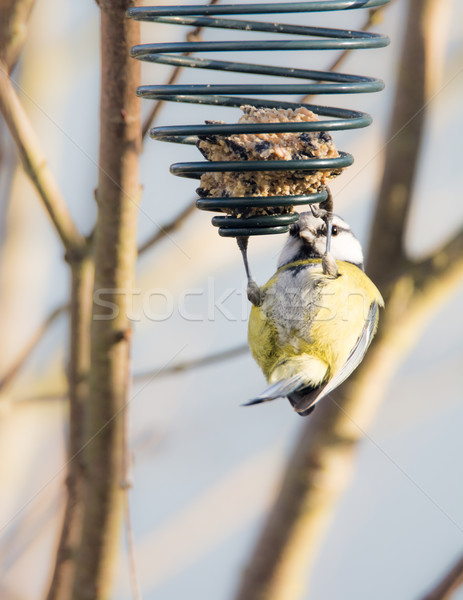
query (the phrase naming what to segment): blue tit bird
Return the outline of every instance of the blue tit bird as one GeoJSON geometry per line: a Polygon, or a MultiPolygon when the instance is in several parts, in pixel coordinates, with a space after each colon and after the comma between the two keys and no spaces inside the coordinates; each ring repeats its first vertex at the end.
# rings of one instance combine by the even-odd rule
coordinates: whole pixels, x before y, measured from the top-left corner
{"type": "Polygon", "coordinates": [[[261,368],[270,386],[261,394],[245,405],[255,404],[287,396],[297,413],[304,416],[310,413],[318,402],[342,383],[361,362],[377,329],[379,308],[384,305],[380,292],[363,271],[363,255],[361,246],[347,223],[338,216],[333,216],[331,234],[331,256],[336,262],[336,269],[330,275],[321,263],[326,251],[326,226],[324,221],[310,212],[301,213],[298,223],[291,226],[288,239],[279,258],[277,271],[265,285],[258,289],[259,302],[252,307],[249,321],[248,340],[253,357],[261,368]]]}

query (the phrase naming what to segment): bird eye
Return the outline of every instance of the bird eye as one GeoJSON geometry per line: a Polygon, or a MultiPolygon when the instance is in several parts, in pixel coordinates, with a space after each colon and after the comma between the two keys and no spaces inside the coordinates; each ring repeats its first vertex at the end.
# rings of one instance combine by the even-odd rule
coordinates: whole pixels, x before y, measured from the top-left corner
{"type": "MultiPolygon", "coordinates": [[[[327,234],[327,230],[325,225],[322,225],[317,231],[317,235],[320,236],[326,236],[327,234]]],[[[338,235],[339,231],[338,227],[336,226],[332,226],[331,231],[332,236],[334,236],[338,235]]]]}
{"type": "Polygon", "coordinates": [[[300,225],[297,223],[295,223],[290,226],[289,233],[291,236],[296,237],[299,235],[300,231],[300,225]]]}

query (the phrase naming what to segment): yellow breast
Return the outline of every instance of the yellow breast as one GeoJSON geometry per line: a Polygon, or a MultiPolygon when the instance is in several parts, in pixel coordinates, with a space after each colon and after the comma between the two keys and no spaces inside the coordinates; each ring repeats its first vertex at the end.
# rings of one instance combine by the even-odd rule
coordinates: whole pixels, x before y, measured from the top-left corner
{"type": "MultiPolygon", "coordinates": [[[[300,370],[305,356],[317,359],[316,365],[326,364],[326,377],[335,372],[343,365],[362,333],[372,302],[382,306],[383,301],[377,288],[359,268],[350,263],[337,261],[339,276],[333,279],[322,272],[321,258],[290,263],[279,269],[262,289],[264,299],[261,306],[252,308],[249,321],[248,336],[250,348],[254,358],[263,371],[267,379],[271,379],[272,374],[277,368],[279,373],[283,368],[284,377],[290,377],[300,370]]],[[[308,369],[313,368],[314,360],[306,363],[308,369]]]]}

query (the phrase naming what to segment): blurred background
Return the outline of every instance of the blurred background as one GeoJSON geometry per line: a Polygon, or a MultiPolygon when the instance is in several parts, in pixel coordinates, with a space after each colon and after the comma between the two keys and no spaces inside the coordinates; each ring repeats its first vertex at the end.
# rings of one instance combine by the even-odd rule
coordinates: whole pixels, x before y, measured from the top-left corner
{"type": "MultiPolygon", "coordinates": [[[[266,382],[246,349],[248,307],[244,269],[234,240],[220,239],[207,214],[195,210],[183,223],[140,256],[132,316],[134,324],[133,369],[135,376],[130,396],[130,441],[133,459],[132,521],[138,577],[145,600],[185,598],[231,599],[276,492],[286,460],[303,423],[284,401],[244,409],[239,405],[261,391],[266,382]],[[232,350],[232,357],[166,374],[165,369],[232,350]]],[[[385,400],[356,455],[355,472],[319,552],[305,599],[341,600],[355,596],[359,600],[420,599],[459,556],[463,545],[462,406],[463,370],[462,284],[430,322],[387,389],[385,400]]],[[[64,398],[68,317],[63,313],[55,320],[16,377],[2,391],[0,402],[0,596],[6,600],[32,600],[42,596],[49,580],[62,514],[66,463],[67,407],[64,398]]],[[[95,4],[63,0],[40,0],[34,7],[27,44],[13,79],[77,224],[86,235],[93,227],[96,211],[93,195],[97,183],[99,86],[99,13],[95,4]]],[[[15,160],[15,152],[6,129],[1,121],[0,218],[0,374],[6,373],[53,310],[68,301],[69,278],[59,243],[29,181],[15,160]]],[[[443,43],[439,90],[430,100],[407,237],[408,250],[413,259],[428,254],[454,233],[463,221],[461,152],[463,75],[463,4],[458,0],[442,0],[441,22],[436,24],[443,43]]],[[[380,77],[387,85],[380,94],[322,97],[318,102],[366,111],[373,116],[373,125],[363,130],[333,133],[337,147],[353,154],[356,162],[331,184],[337,212],[348,221],[365,246],[381,173],[404,29],[405,0],[393,0],[373,30],[389,35],[392,44],[386,49],[352,52],[343,66],[344,72],[380,77]]],[[[140,245],[178,215],[193,199],[196,182],[169,175],[170,163],[201,159],[196,148],[146,140],[141,158],[143,193],[138,226],[140,245]]],[[[237,121],[239,110],[174,104],[165,104],[156,125],[201,123],[206,119],[237,121]]],[[[273,272],[285,235],[251,239],[249,255],[254,277],[262,285],[273,272]]],[[[278,17],[283,22],[304,22],[359,29],[365,18],[362,10],[348,13],[278,17]]],[[[186,28],[143,24],[143,42],[184,40],[186,28]]],[[[130,597],[127,545],[122,541],[114,600],[130,597]]],[[[183,83],[243,79],[242,75],[199,74],[193,69],[182,72],[183,83]]],[[[170,67],[142,64],[142,83],[163,83],[170,67]]],[[[306,53],[273,53],[267,63],[305,67],[306,53]]],[[[323,69],[332,61],[333,53],[310,52],[311,67],[323,69]]],[[[239,39],[240,32],[227,32],[227,39],[239,39]]],[[[204,40],[214,39],[214,32],[204,31],[204,40]]],[[[151,107],[148,100],[142,105],[146,114],[151,107]]],[[[453,596],[463,600],[463,589],[453,596]]]]}

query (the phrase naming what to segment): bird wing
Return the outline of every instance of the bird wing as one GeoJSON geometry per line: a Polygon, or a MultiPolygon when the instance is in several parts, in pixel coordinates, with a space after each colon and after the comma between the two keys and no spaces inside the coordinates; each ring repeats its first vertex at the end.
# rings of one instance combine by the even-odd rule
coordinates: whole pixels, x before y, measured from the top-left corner
{"type": "Polygon", "coordinates": [[[362,361],[377,328],[379,305],[375,302],[370,305],[369,313],[362,331],[354,347],[350,353],[346,361],[338,372],[322,386],[315,389],[308,389],[306,394],[303,389],[290,394],[289,400],[297,412],[301,414],[307,413],[317,402],[330,393],[346,380],[362,361]]]}

